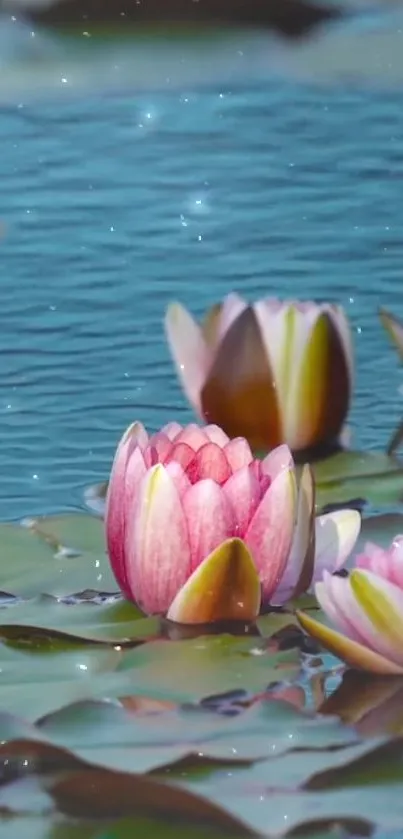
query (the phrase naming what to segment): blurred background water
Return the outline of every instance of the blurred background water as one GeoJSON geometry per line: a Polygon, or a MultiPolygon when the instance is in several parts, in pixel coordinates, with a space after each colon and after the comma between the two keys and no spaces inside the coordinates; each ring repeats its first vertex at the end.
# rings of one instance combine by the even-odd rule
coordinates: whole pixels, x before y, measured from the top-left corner
{"type": "Polygon", "coordinates": [[[252,299],[263,294],[335,300],[346,306],[356,336],[357,378],[352,418],[355,445],[382,450],[402,412],[401,375],[397,359],[376,317],[379,304],[403,315],[403,240],[402,236],[403,118],[401,91],[352,88],[345,82],[326,88],[278,78],[248,84],[222,82],[201,88],[182,81],[172,92],[124,92],[32,101],[20,99],[3,104],[0,111],[1,249],[0,408],[1,518],[10,518],[81,506],[84,485],[106,478],[117,439],[128,423],[137,417],[153,429],[170,419],[189,420],[192,415],[180,391],[162,332],[164,311],[170,299],[180,299],[197,314],[234,288],[252,299]]]}

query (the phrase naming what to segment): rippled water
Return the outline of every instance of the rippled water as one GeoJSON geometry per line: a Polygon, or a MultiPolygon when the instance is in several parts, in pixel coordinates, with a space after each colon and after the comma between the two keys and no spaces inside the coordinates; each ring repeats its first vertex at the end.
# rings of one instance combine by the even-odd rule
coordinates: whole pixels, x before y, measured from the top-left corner
{"type": "Polygon", "coordinates": [[[173,417],[186,420],[192,416],[178,387],[163,334],[162,320],[167,301],[178,297],[198,313],[233,288],[253,298],[261,293],[337,299],[347,307],[356,334],[358,381],[352,420],[357,445],[383,448],[402,411],[398,362],[375,315],[380,303],[401,315],[403,307],[402,171],[403,161],[403,114],[400,92],[349,91],[346,87],[319,89],[278,80],[259,85],[176,90],[172,92],[72,98],[63,104],[51,101],[3,106],[0,121],[1,220],[2,224],[0,425],[1,429],[1,516],[7,518],[81,505],[83,486],[106,477],[116,440],[124,426],[136,416],[153,428],[173,417]]]}

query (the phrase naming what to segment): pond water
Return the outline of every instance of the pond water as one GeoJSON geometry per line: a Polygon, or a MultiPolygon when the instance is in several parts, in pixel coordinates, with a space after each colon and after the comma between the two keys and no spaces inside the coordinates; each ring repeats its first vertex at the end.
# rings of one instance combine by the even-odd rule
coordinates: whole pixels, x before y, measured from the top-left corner
{"type": "Polygon", "coordinates": [[[161,638],[161,625],[109,594],[117,590],[105,556],[102,522],[82,512],[85,487],[106,480],[118,437],[135,418],[153,430],[172,419],[187,422],[193,417],[178,384],[163,333],[163,316],[169,301],[179,299],[198,315],[232,289],[252,298],[264,295],[337,301],[344,305],[353,325],[358,364],[351,420],[355,448],[382,452],[403,412],[399,363],[376,314],[380,304],[400,317],[403,311],[402,240],[403,116],[400,91],[365,89],[339,82],[325,87],[268,77],[265,81],[174,85],[176,90],[102,93],[38,99],[20,95],[0,106],[1,251],[0,410],[1,453],[0,516],[4,521],[47,515],[36,529],[0,527],[4,561],[0,565],[0,597],[7,596],[0,629],[0,839],[172,839],[206,839],[206,830],[197,826],[208,818],[213,838],[281,834],[302,824],[305,839],[368,836],[379,820],[379,839],[402,836],[401,739],[383,746],[382,735],[401,735],[402,681],[342,675],[337,660],[304,646],[292,615],[263,617],[259,624],[260,637],[161,638]],[[168,803],[160,781],[174,781],[181,792],[168,803]],[[222,809],[210,813],[191,793],[204,796],[222,809]],[[192,829],[177,826],[185,811],[192,816],[192,829]],[[136,817],[131,823],[103,822],[114,817],[136,817]],[[38,777],[64,772],[42,785],[38,777]],[[134,781],[132,771],[153,774],[134,781]],[[324,717],[309,716],[319,706],[324,717]]]}
{"type": "Polygon", "coordinates": [[[352,423],[357,446],[384,449],[401,412],[399,365],[376,315],[380,304],[399,314],[403,304],[402,279],[403,244],[401,219],[403,114],[400,93],[308,87],[277,81],[249,87],[221,87],[176,92],[87,97],[67,102],[18,103],[3,108],[0,120],[2,204],[2,299],[0,421],[2,445],[1,516],[7,518],[79,506],[84,485],[106,477],[117,438],[128,422],[137,417],[154,429],[172,417],[187,420],[192,416],[179,389],[163,334],[164,309],[171,299],[180,299],[198,314],[233,288],[252,298],[262,294],[336,300],[345,306],[354,327],[358,369],[352,423]]]}

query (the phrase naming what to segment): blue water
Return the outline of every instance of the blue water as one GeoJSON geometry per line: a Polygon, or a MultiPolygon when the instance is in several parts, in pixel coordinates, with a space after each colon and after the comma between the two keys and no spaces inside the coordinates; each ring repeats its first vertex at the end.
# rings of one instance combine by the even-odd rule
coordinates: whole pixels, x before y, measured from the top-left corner
{"type": "Polygon", "coordinates": [[[376,316],[379,303],[403,316],[403,239],[402,234],[403,114],[400,92],[349,91],[346,87],[320,89],[277,81],[255,86],[174,92],[73,98],[63,104],[51,101],[3,106],[0,117],[1,244],[0,388],[1,518],[7,518],[81,506],[84,485],[106,478],[117,437],[134,417],[154,428],[170,419],[189,420],[192,415],[178,387],[161,325],[167,302],[177,297],[197,313],[234,288],[253,298],[262,294],[334,299],[345,305],[355,331],[358,371],[352,420],[356,445],[382,449],[402,412],[401,369],[376,316]]]}

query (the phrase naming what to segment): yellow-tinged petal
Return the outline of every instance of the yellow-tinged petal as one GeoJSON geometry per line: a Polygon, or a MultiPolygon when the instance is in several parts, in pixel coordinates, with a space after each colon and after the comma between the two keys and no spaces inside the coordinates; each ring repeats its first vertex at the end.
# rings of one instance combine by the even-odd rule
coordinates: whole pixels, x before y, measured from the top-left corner
{"type": "Polygon", "coordinates": [[[237,538],[232,538],[225,541],[208,556],[197,568],[176,596],[167,614],[167,618],[172,621],[185,624],[202,624],[221,621],[236,621],[249,622],[254,620],[259,613],[261,595],[259,578],[252,557],[243,541],[237,538]]]}
{"type": "MultiPolygon", "coordinates": [[[[310,464],[305,464],[302,470],[298,494],[297,518],[292,545],[283,575],[272,599],[272,604],[281,605],[291,599],[298,597],[310,588],[315,568],[315,488],[313,472],[310,464]]],[[[295,492],[297,493],[296,483],[295,492]]]]}
{"type": "Polygon", "coordinates": [[[220,322],[223,304],[221,302],[213,305],[210,309],[208,309],[201,325],[201,330],[207,345],[213,350],[216,346],[219,338],[220,322]]]}
{"type": "Polygon", "coordinates": [[[323,407],[326,396],[329,358],[329,319],[327,315],[321,314],[313,325],[311,333],[304,349],[300,368],[296,370],[296,374],[290,392],[286,424],[291,426],[288,431],[289,435],[298,438],[298,448],[307,447],[321,441],[327,430],[322,428],[322,421],[323,407]]]}
{"type": "MultiPolygon", "coordinates": [[[[376,630],[394,646],[403,648],[403,619],[401,610],[396,608],[397,604],[393,602],[389,596],[382,578],[375,578],[379,584],[373,584],[368,573],[355,569],[350,575],[350,584],[357,601],[376,630]]],[[[396,590],[396,594],[403,599],[402,594],[393,584],[387,583],[387,587],[392,591],[396,590]]]]}
{"type": "Polygon", "coordinates": [[[303,552],[302,561],[299,578],[292,596],[295,598],[307,591],[312,582],[315,565],[315,542],[316,538],[315,529],[315,487],[314,476],[312,468],[309,464],[305,464],[303,468],[299,488],[299,508],[296,529],[297,533],[299,528],[299,540],[300,547],[303,552]]]}
{"type": "Polygon", "coordinates": [[[403,667],[391,661],[368,648],[354,641],[319,622],[302,612],[297,611],[296,615],[303,629],[326,649],[352,667],[358,669],[381,675],[394,675],[403,674],[403,667]]]}

